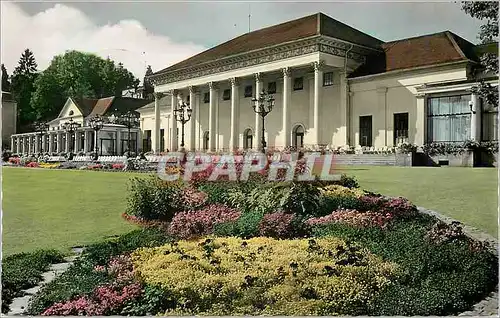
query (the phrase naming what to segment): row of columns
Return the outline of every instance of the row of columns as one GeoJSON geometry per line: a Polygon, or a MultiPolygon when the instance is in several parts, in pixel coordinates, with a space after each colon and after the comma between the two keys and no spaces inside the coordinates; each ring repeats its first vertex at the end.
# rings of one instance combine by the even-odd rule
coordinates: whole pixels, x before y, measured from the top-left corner
{"type": "MultiPolygon", "coordinates": [[[[71,133],[52,133],[40,135],[40,133],[35,133],[24,135],[17,135],[11,136],[11,149],[17,153],[22,153],[24,154],[46,152],[52,153],[53,152],[68,152],[70,148],[71,133]],[[64,138],[64,146],[62,143],[64,138]]],[[[86,152],[90,151],[88,142],[85,142],[83,149],[79,147],[82,136],[81,137],[81,131],[75,134],[74,146],[73,144],[71,148],[74,152],[82,150],[86,152]]],[[[93,131],[84,131],[84,140],[90,140],[93,131]]]]}
{"type": "MultiPolygon", "coordinates": [[[[324,63],[320,61],[312,64],[314,71],[314,86],[312,124],[308,132],[311,137],[311,143],[318,145],[321,139],[319,125],[320,121],[319,116],[319,111],[321,103],[321,92],[324,63]]],[[[291,68],[287,67],[281,69],[283,78],[283,91],[282,100],[283,116],[282,120],[283,134],[283,143],[284,147],[291,146],[290,113],[292,83],[291,68]]],[[[209,112],[208,116],[209,146],[209,151],[216,151],[218,147],[217,141],[219,128],[217,103],[219,98],[219,85],[215,82],[207,83],[209,90],[209,112]]],[[[230,128],[230,148],[234,150],[239,149],[239,89],[240,79],[235,77],[229,79],[231,87],[230,128]]],[[[196,125],[199,125],[199,92],[192,85],[189,89],[190,100],[192,111],[192,118],[188,123],[188,129],[191,133],[188,148],[194,151],[196,147],[201,148],[199,144],[194,141],[202,138],[196,132],[196,125]]],[[[171,97],[170,128],[170,148],[173,152],[177,150],[177,122],[174,111],[180,100],[179,92],[176,89],[168,92],[171,97]]],[[[153,151],[158,152],[160,148],[160,133],[161,119],[159,101],[165,94],[157,92],[155,95],[155,126],[153,138],[153,151]]],[[[262,122],[259,114],[255,114],[255,132],[254,134],[256,141],[254,148],[261,149],[262,122]]],[[[255,95],[258,97],[263,88],[262,73],[253,74],[255,81],[255,95]]]]}

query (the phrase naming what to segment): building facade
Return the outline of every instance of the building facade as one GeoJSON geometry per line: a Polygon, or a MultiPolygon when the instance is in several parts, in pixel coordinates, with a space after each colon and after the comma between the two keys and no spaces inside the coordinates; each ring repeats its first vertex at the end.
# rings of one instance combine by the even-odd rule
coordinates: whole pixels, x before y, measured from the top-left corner
{"type": "Polygon", "coordinates": [[[128,97],[110,97],[98,99],[84,99],[68,98],[57,117],[48,123],[48,129],[41,132],[35,132],[11,135],[11,148],[14,153],[21,154],[34,154],[41,153],[58,154],[70,152],[85,155],[97,150],[100,155],[122,155],[128,150],[130,130],[130,151],[138,153],[139,149],[141,134],[139,127],[129,129],[125,125],[109,120],[130,111],[132,112],[150,102],[146,100],[128,97]],[[89,124],[89,119],[95,116],[102,116],[105,120],[103,127],[96,132],[89,124]],[[77,127],[75,131],[69,132],[63,128],[70,121],[75,123],[77,127]]]}
{"type": "MultiPolygon", "coordinates": [[[[191,120],[184,126],[185,148],[192,150],[220,151],[240,149],[259,149],[262,131],[262,119],[254,112],[252,98],[263,90],[274,97],[275,105],[270,114],[266,116],[264,137],[269,148],[280,149],[289,147],[306,148],[372,147],[377,148],[392,147],[402,142],[407,142],[421,146],[430,142],[458,142],[468,140],[497,140],[498,121],[496,108],[482,102],[472,89],[478,82],[479,48],[449,31],[391,42],[384,42],[341,23],[319,12],[310,16],[245,34],[153,74],[150,78],[154,85],[156,101],[141,109],[141,129],[148,138],[152,151],[179,150],[182,128],[175,118],[174,112],[180,103],[188,103],[192,109],[191,120]]],[[[498,75],[482,77],[493,85],[498,85],[498,75]]]]}

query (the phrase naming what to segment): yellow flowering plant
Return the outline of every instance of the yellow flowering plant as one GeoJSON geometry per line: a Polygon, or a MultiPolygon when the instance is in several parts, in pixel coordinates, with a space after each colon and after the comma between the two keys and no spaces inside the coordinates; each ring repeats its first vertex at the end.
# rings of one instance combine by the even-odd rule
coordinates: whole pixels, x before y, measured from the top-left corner
{"type": "Polygon", "coordinates": [[[366,194],[364,191],[358,188],[349,188],[338,185],[329,185],[322,188],[320,188],[322,195],[327,196],[337,196],[350,197],[354,197],[358,198],[366,194]]]}
{"type": "Polygon", "coordinates": [[[202,240],[180,241],[155,248],[143,248],[135,251],[131,256],[135,271],[140,279],[148,284],[160,286],[168,293],[176,305],[164,314],[189,315],[353,315],[362,313],[366,306],[376,297],[378,293],[391,283],[391,279],[397,274],[397,266],[383,261],[366,250],[333,237],[314,239],[278,240],[260,237],[245,240],[237,238],[218,238],[210,237],[202,240]]]}

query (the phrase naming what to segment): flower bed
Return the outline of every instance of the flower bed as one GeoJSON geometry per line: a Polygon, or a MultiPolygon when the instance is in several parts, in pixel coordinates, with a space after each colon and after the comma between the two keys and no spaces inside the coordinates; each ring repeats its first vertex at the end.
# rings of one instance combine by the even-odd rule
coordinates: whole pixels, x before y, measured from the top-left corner
{"type": "Polygon", "coordinates": [[[462,234],[460,226],[442,224],[433,217],[419,214],[415,206],[403,198],[389,198],[359,189],[356,180],[345,176],[334,182],[266,182],[265,171],[251,175],[248,182],[231,181],[207,182],[202,175],[189,182],[167,182],[156,177],[131,179],[127,210],[122,216],[145,230],[90,247],[79,262],[37,294],[28,311],[32,315],[252,315],[452,315],[466,310],[494,289],[498,276],[497,258],[484,246],[462,234]]]}

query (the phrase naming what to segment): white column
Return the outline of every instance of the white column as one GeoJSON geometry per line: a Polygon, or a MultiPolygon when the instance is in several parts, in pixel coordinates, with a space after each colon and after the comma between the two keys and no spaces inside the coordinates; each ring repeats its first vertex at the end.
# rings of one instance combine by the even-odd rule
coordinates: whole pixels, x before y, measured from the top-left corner
{"type": "Polygon", "coordinates": [[[426,94],[420,94],[416,96],[416,131],[414,143],[419,146],[423,146],[427,141],[427,119],[426,98],[426,94]]]}
{"type": "Polygon", "coordinates": [[[88,151],[88,145],[89,137],[88,139],[89,134],[88,134],[89,132],[88,131],[84,131],[84,150],[83,148],[84,155],[87,155],[88,151]]]}
{"type": "Polygon", "coordinates": [[[66,136],[65,145],[65,151],[67,154],[70,150],[71,133],[70,135],[70,133],[66,133],[65,136],[66,136]]]}
{"type": "Polygon", "coordinates": [[[80,151],[79,147],[80,133],[79,131],[75,131],[74,133],[75,135],[74,146],[73,144],[74,153],[76,154],[80,151]]]}
{"type": "Polygon", "coordinates": [[[283,120],[282,124],[283,128],[282,132],[283,134],[283,147],[285,148],[291,146],[290,140],[291,136],[290,125],[290,114],[289,107],[291,99],[291,68],[283,68],[283,100],[282,104],[283,110],[283,120]]]}
{"type": "Polygon", "coordinates": [[[231,124],[230,133],[230,145],[231,151],[236,151],[239,147],[239,89],[239,83],[237,78],[231,78],[230,83],[231,81],[231,111],[230,126],[231,124]]]}
{"type": "Polygon", "coordinates": [[[481,109],[480,100],[479,96],[475,93],[471,93],[471,130],[470,136],[471,140],[476,141],[480,141],[481,135],[481,109]]]}
{"type": "MultiPolygon", "coordinates": [[[[255,116],[255,134],[254,132],[255,139],[253,147],[254,149],[261,150],[262,146],[261,143],[262,135],[261,131],[262,129],[262,124],[261,122],[262,120],[260,115],[256,113],[255,116]]],[[[262,78],[261,73],[256,73],[255,76],[255,92],[254,96],[258,99],[262,90],[262,78]]],[[[256,109],[257,109],[257,111],[259,106],[257,102],[256,109]]]]}
{"type": "Polygon", "coordinates": [[[160,149],[160,135],[161,117],[159,101],[163,96],[163,94],[158,92],[154,92],[155,100],[154,111],[155,113],[154,130],[152,133],[152,150],[154,153],[158,153],[160,149]]]}
{"type": "Polygon", "coordinates": [[[215,104],[217,101],[217,84],[213,82],[209,82],[209,93],[210,97],[209,102],[209,151],[215,151],[216,149],[216,132],[215,134],[216,125],[215,116],[216,118],[215,109],[215,104]]]}
{"type": "Polygon", "coordinates": [[[61,148],[62,150],[61,143],[61,138],[62,140],[61,136],[62,136],[60,132],[57,132],[56,135],[56,153],[60,153],[62,151],[61,148]]]}
{"type": "MultiPolygon", "coordinates": [[[[124,150],[123,148],[122,150],[122,145],[121,138],[122,140],[121,134],[123,133],[119,130],[117,130],[116,133],[116,147],[117,155],[119,155],[120,156],[124,150]]],[[[126,148],[128,148],[127,146],[126,148]]]]}
{"type": "Polygon", "coordinates": [[[11,152],[14,152],[15,144],[15,137],[13,136],[11,136],[11,146],[10,148],[11,152]]]}
{"type": "Polygon", "coordinates": [[[190,151],[194,151],[196,147],[196,142],[195,144],[196,138],[196,113],[198,112],[198,108],[196,104],[196,89],[194,86],[190,86],[189,89],[189,94],[190,108],[192,109],[191,118],[188,122],[189,140],[189,144],[188,148],[190,151]]]}
{"type": "Polygon", "coordinates": [[[387,132],[389,127],[388,126],[388,120],[386,96],[387,94],[387,87],[379,87],[378,86],[377,91],[378,109],[379,113],[382,113],[384,117],[384,146],[388,146],[388,136],[387,132]]]}
{"type": "Polygon", "coordinates": [[[18,137],[17,138],[16,153],[19,154],[20,154],[21,150],[21,139],[22,138],[18,137]]]}
{"type": "Polygon", "coordinates": [[[323,72],[322,69],[323,64],[320,62],[314,62],[314,91],[313,114],[313,137],[312,141],[314,146],[316,146],[322,142],[321,135],[321,131],[319,125],[319,109],[321,101],[321,93],[323,72]]]}
{"type": "Polygon", "coordinates": [[[340,139],[337,141],[342,144],[336,145],[332,146],[341,146],[348,145],[350,142],[348,137],[350,129],[349,122],[349,94],[348,89],[347,74],[343,70],[339,73],[340,87],[340,124],[339,133],[340,139]]]}
{"type": "Polygon", "coordinates": [[[196,132],[195,139],[196,137],[196,142],[195,146],[197,150],[202,150],[203,146],[201,142],[202,135],[200,121],[200,106],[201,92],[199,91],[194,95],[196,99],[195,106],[197,110],[196,111],[195,119],[196,121],[196,132]]]}
{"type": "Polygon", "coordinates": [[[176,90],[172,90],[171,93],[171,102],[170,117],[171,135],[170,139],[171,143],[170,147],[170,151],[177,151],[178,149],[178,143],[179,145],[177,134],[177,122],[174,110],[177,109],[178,103],[179,105],[178,97],[178,93],[176,90]]]}

